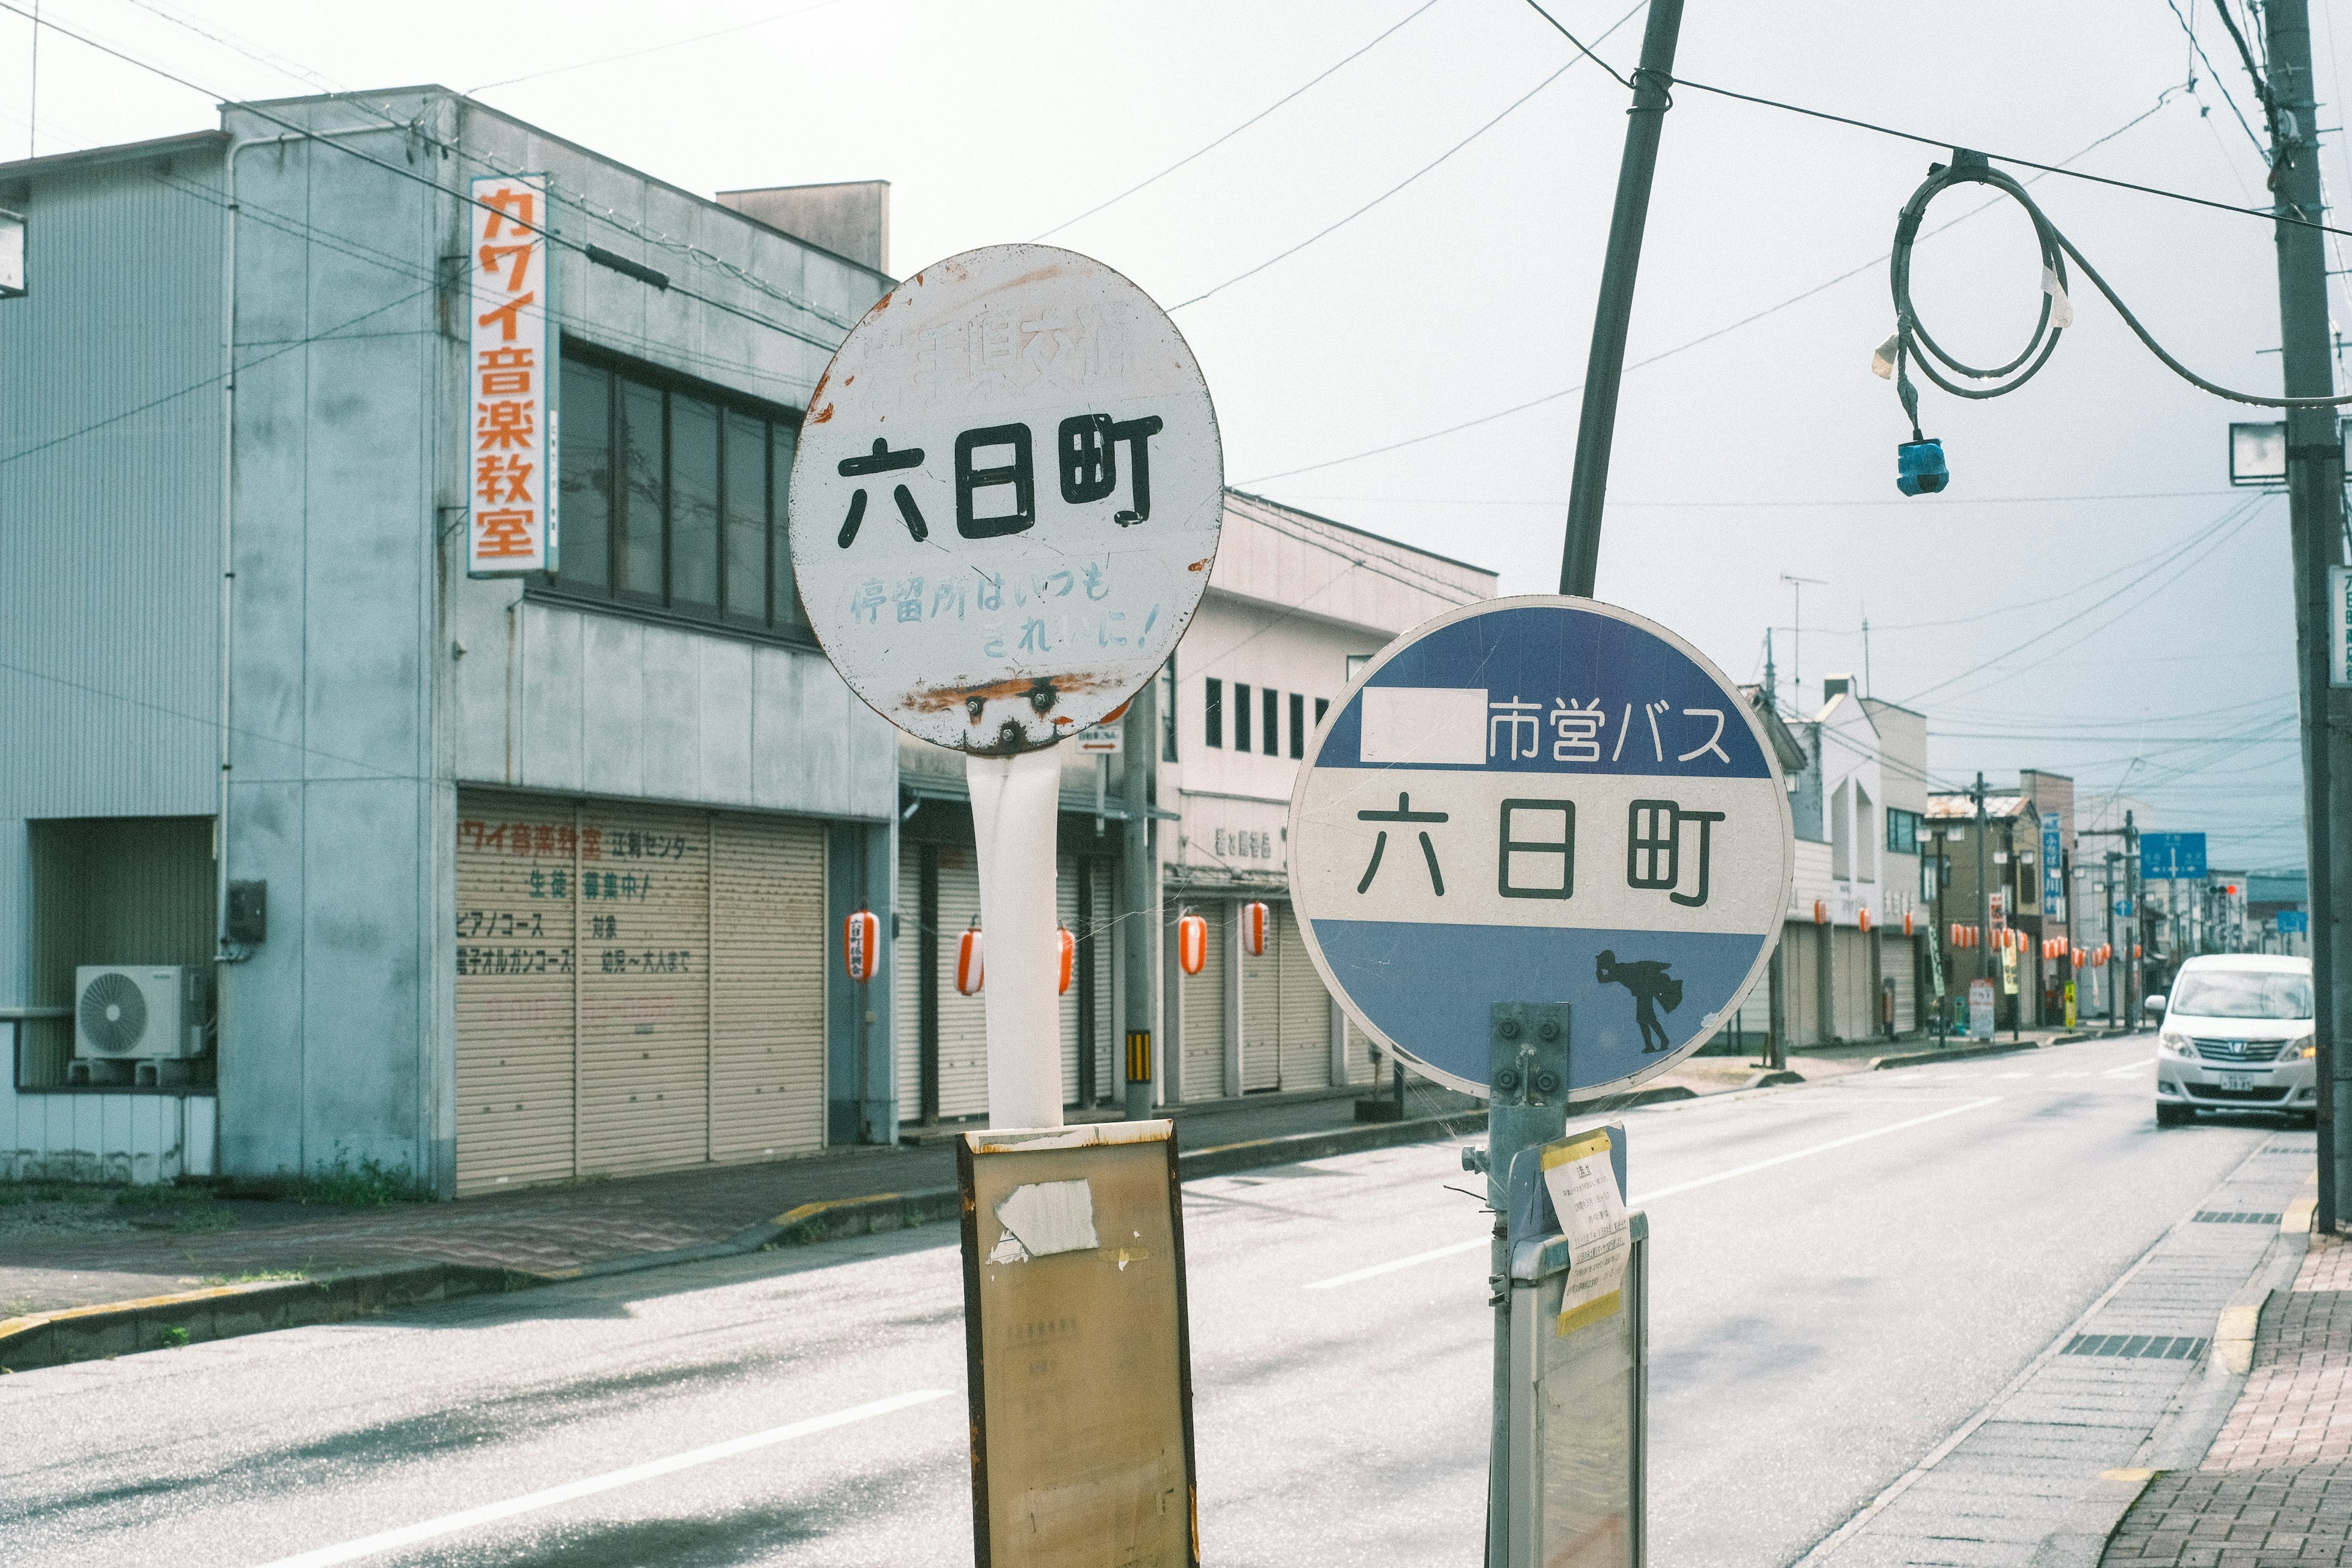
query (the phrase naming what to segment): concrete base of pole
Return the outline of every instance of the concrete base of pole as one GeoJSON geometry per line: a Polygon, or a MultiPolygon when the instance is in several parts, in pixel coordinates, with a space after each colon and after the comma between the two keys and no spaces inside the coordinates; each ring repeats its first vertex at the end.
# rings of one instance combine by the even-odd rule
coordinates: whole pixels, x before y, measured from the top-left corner
{"type": "Polygon", "coordinates": [[[983,998],[988,1046],[989,1120],[992,1127],[1051,1128],[1064,1125],[1057,986],[1055,881],[1060,757],[1056,747],[1005,758],[967,756],[967,774],[974,823],[985,956],[983,998]]]}

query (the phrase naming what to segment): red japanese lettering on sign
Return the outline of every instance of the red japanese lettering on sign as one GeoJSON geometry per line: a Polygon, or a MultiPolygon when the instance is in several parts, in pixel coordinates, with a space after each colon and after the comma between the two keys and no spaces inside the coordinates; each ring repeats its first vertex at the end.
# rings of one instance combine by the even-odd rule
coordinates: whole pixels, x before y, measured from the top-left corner
{"type": "Polygon", "coordinates": [[[478,392],[484,397],[519,395],[531,392],[534,353],[528,347],[483,349],[478,355],[478,392]]]}
{"type": "Polygon", "coordinates": [[[504,450],[528,453],[534,449],[536,435],[533,400],[508,400],[478,404],[478,448],[483,451],[504,450]]]}
{"type": "Polygon", "coordinates": [[[502,185],[497,192],[477,198],[487,212],[481,237],[487,240],[499,236],[501,220],[507,221],[515,234],[528,234],[534,224],[535,193],[502,185]]]}
{"type": "Polygon", "coordinates": [[[478,324],[488,327],[495,324],[500,327],[503,341],[509,342],[514,342],[518,335],[520,313],[524,308],[535,302],[535,291],[520,295],[478,316],[478,324]]]}
{"type": "Polygon", "coordinates": [[[476,555],[485,558],[528,558],[535,553],[537,546],[531,531],[534,514],[530,510],[505,510],[479,512],[477,517],[476,555]]]}
{"type": "Polygon", "coordinates": [[[501,457],[490,455],[479,458],[477,462],[475,488],[480,501],[487,507],[516,503],[531,503],[535,498],[528,491],[527,483],[536,465],[515,456],[501,457]]]}

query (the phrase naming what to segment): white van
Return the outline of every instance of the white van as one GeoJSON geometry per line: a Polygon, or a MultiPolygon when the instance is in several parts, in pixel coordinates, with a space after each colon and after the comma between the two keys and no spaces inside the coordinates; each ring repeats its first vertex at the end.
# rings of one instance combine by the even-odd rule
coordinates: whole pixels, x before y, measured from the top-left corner
{"type": "Polygon", "coordinates": [[[2190,1122],[2200,1110],[2270,1110],[2316,1120],[2313,971],[2308,958],[2248,954],[2192,957],[2182,963],[2169,994],[2147,997],[2147,1010],[2162,1016],[2158,1051],[2157,1120],[2160,1126],[2190,1122]]]}

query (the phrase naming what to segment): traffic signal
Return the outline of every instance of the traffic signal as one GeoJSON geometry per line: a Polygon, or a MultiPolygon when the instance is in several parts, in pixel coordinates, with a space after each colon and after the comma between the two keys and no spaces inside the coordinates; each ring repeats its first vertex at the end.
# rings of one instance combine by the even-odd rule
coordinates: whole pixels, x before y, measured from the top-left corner
{"type": "Polygon", "coordinates": [[[1898,489],[1906,496],[1939,492],[1946,488],[1949,477],[1939,438],[1929,437],[1898,445],[1898,489]]]}

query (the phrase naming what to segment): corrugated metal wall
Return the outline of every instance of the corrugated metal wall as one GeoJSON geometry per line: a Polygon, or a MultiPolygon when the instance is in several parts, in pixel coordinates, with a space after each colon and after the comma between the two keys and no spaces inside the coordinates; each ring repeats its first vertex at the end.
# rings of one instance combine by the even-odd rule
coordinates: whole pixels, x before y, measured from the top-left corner
{"type": "MultiPolygon", "coordinates": [[[[4,204],[26,212],[28,295],[0,302],[0,582],[8,585],[0,637],[0,819],[110,815],[186,815],[213,810],[217,781],[218,573],[221,440],[220,222],[216,153],[182,151],[168,167],[153,160],[50,176],[4,204]]],[[[0,942],[16,939],[6,900],[0,900],[0,942]]]]}

